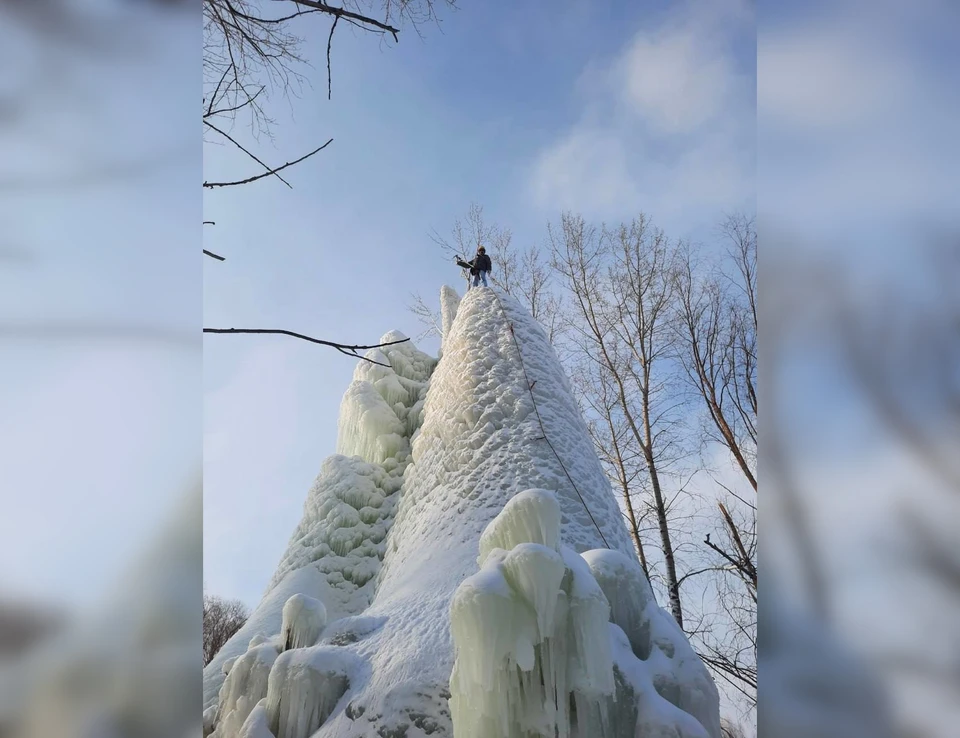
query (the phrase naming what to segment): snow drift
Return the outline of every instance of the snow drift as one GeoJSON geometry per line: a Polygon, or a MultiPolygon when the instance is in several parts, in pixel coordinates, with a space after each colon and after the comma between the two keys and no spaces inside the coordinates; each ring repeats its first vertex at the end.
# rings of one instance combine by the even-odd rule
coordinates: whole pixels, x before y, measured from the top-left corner
{"type": "MultiPolygon", "coordinates": [[[[609,738],[719,738],[718,694],[712,680],[669,614],[659,608],[635,558],[625,526],[557,358],[542,329],[516,301],[491,289],[471,289],[461,301],[451,288],[443,288],[443,357],[439,362],[405,342],[367,354],[385,367],[361,361],[341,405],[337,454],[327,459],[307,499],[302,518],[256,612],[204,671],[205,734],[262,738],[447,737],[470,738],[609,738]]],[[[382,342],[403,338],[393,331],[382,342]]]]}

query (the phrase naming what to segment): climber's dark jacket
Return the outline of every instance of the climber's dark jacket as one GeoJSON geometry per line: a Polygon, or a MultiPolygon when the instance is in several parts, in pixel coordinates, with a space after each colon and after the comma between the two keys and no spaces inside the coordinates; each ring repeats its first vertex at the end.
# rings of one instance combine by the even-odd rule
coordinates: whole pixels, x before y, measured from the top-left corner
{"type": "Polygon", "coordinates": [[[485,271],[490,272],[492,268],[492,263],[490,257],[486,253],[482,254],[478,254],[471,263],[473,267],[472,272],[475,273],[481,271],[485,271]]]}

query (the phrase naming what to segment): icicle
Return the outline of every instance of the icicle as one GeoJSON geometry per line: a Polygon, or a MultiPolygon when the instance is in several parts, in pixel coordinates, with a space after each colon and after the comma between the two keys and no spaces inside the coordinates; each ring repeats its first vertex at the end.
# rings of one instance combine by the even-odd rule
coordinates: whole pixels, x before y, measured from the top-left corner
{"type": "Polygon", "coordinates": [[[274,734],[270,731],[268,717],[266,710],[266,700],[262,698],[251,711],[247,719],[241,728],[237,738],[275,738],[274,734]]]}
{"type": "Polygon", "coordinates": [[[214,738],[235,738],[256,702],[267,695],[267,688],[270,672],[278,656],[277,648],[271,644],[255,646],[242,655],[236,658],[220,690],[215,729],[212,733],[214,738]]]}
{"type": "Polygon", "coordinates": [[[307,738],[319,729],[349,687],[348,664],[342,651],[328,646],[286,651],[278,657],[270,674],[266,699],[266,710],[269,728],[275,738],[307,738]]]}
{"type": "Polygon", "coordinates": [[[456,658],[450,683],[452,716],[457,738],[526,738],[533,735],[570,738],[573,727],[569,710],[571,695],[577,704],[578,736],[597,738],[607,735],[608,700],[614,693],[613,665],[608,632],[609,607],[587,564],[570,548],[559,551],[559,514],[553,494],[542,490],[530,490],[514,497],[487,528],[481,539],[482,571],[464,580],[454,595],[450,613],[456,658]]]}

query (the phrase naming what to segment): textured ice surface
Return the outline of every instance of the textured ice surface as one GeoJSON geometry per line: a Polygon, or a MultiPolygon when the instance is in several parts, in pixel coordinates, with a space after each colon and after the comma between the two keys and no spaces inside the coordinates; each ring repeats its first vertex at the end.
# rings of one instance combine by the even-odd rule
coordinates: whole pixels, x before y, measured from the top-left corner
{"type": "MultiPolygon", "coordinates": [[[[452,738],[451,676],[456,658],[452,630],[476,658],[464,661],[453,681],[508,685],[506,693],[479,691],[463,709],[479,711],[495,722],[491,706],[509,703],[519,725],[496,723],[484,737],[549,735],[550,726],[571,725],[570,738],[704,737],[678,725],[700,723],[659,695],[653,683],[659,675],[673,676],[676,663],[652,646],[648,660],[637,658],[621,628],[609,622],[610,605],[588,564],[576,553],[607,546],[632,557],[632,544],[564,374],[543,330],[515,300],[503,295],[503,310],[493,289],[472,289],[458,304],[453,290],[444,290],[445,328],[440,364],[408,343],[373,351],[368,356],[390,367],[359,363],[341,409],[339,454],[328,459],[306,501],[303,517],[251,622],[204,673],[205,690],[220,688],[222,660],[239,655],[258,632],[279,643],[281,607],[297,591],[324,602],[330,621],[314,648],[288,650],[277,659],[269,680],[266,713],[281,738],[314,729],[313,738],[452,738]],[[662,714],[666,732],[638,732],[640,707],[662,714]],[[340,671],[302,654],[341,653],[340,671]],[[543,438],[546,433],[576,484],[576,490],[543,438]],[[504,661],[518,671],[514,676],[497,671],[504,661]],[[532,674],[546,674],[554,696],[548,699],[546,682],[532,674]],[[544,428],[538,422],[532,397],[536,399],[544,428]],[[572,692],[573,701],[555,697],[572,692]]],[[[650,626],[651,643],[676,640],[669,621],[650,626]]],[[[662,690],[683,695],[661,677],[662,690]]],[[[630,623],[630,608],[613,617],[630,623]]]]}
{"type": "Polygon", "coordinates": [[[326,609],[320,601],[302,594],[296,594],[287,600],[282,611],[282,618],[281,641],[284,650],[308,647],[316,644],[321,632],[327,621],[326,609]]]}

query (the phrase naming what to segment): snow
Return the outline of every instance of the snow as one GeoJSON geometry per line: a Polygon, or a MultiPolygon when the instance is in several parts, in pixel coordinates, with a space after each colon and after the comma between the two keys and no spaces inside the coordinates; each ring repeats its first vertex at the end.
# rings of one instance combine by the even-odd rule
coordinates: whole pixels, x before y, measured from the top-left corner
{"type": "Polygon", "coordinates": [[[274,738],[451,737],[457,720],[457,736],[552,736],[551,726],[570,738],[678,736],[704,738],[697,718],[660,696],[655,685],[691,710],[698,710],[696,694],[707,694],[687,656],[693,652],[670,618],[632,577],[616,560],[593,554],[589,562],[578,553],[611,546],[623,560],[633,556],[631,540],[565,376],[544,331],[516,301],[489,288],[470,290],[462,301],[447,287],[440,298],[444,323],[443,354],[439,363],[407,343],[372,351],[367,356],[390,367],[360,362],[341,406],[337,451],[324,464],[304,506],[304,513],[261,603],[248,623],[204,671],[206,707],[223,680],[222,661],[242,654],[257,633],[279,645],[280,609],[298,592],[322,602],[330,621],[314,646],[283,651],[270,672],[265,706],[250,708],[243,730],[262,738],[265,718],[274,738]],[[640,644],[648,622],[651,647],[644,660],[634,653],[621,621],[640,644]],[[660,715],[663,732],[640,732],[641,722],[660,715]],[[563,460],[563,467],[543,439],[545,433],[563,460]]]}
{"type": "Polygon", "coordinates": [[[284,651],[293,648],[302,648],[315,645],[327,620],[326,609],[321,601],[301,594],[296,594],[289,598],[283,607],[282,616],[281,640],[284,651]]]}

